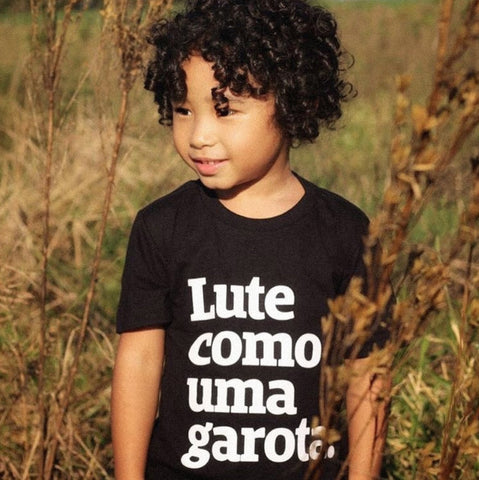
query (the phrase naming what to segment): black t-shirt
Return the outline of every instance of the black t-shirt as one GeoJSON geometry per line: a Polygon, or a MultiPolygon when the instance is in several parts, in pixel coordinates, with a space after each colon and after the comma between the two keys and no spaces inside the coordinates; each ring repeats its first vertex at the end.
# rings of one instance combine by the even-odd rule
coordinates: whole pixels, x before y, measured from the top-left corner
{"type": "MultiPolygon", "coordinates": [[[[147,478],[161,480],[302,479],[309,460],[319,452],[319,440],[311,440],[311,420],[318,412],[318,384],[321,354],[321,318],[328,313],[327,300],[344,292],[353,275],[364,275],[362,256],[362,236],[366,234],[368,222],[364,214],[349,202],[300,178],[306,193],[293,208],[280,216],[267,219],[252,219],[239,216],[226,209],[215,196],[198,181],[189,182],[170,194],[154,202],[139,212],[132,228],[123,277],[117,324],[118,333],[149,327],[166,329],[165,362],[158,419],[155,424],[148,455],[147,478]]],[[[331,446],[327,455],[331,468],[339,464],[339,446],[331,446]]],[[[335,478],[326,472],[323,478],[335,478]]]]}

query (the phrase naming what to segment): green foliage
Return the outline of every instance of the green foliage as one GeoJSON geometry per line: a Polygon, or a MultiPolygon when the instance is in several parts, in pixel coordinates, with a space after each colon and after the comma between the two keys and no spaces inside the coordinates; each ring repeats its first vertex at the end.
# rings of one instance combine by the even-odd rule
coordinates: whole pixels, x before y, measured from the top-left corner
{"type": "MultiPolygon", "coordinates": [[[[45,111],[39,108],[43,85],[38,62],[44,53],[32,57],[31,17],[24,13],[25,2],[0,2],[2,47],[0,68],[0,217],[3,226],[0,248],[0,477],[7,479],[34,477],[39,472],[31,457],[38,455],[38,393],[42,355],[38,340],[41,334],[42,234],[46,209],[42,197],[45,166],[45,111]]],[[[117,55],[119,26],[104,28],[107,16],[94,9],[75,13],[67,33],[59,65],[60,80],[55,95],[54,133],[46,298],[42,299],[47,318],[44,386],[51,399],[62,398],[80,335],[85,303],[91,284],[96,247],[102,224],[102,209],[111,155],[115,142],[121,93],[121,64],[117,55]]],[[[377,212],[391,178],[391,142],[394,136],[396,95],[394,77],[409,72],[413,77],[408,94],[413,103],[425,103],[433,83],[434,60],[430,47],[436,43],[437,1],[396,1],[380,3],[369,1],[330,3],[337,16],[346,47],[356,58],[350,74],[359,96],[348,105],[337,131],[323,133],[318,142],[293,151],[293,168],[316,183],[337,192],[363,207],[372,218],[377,212]]],[[[132,220],[138,209],[190,177],[190,172],[180,163],[171,146],[168,130],[158,125],[155,105],[133,76],[129,93],[128,124],[123,134],[105,236],[80,361],[74,379],[71,400],[57,436],[62,442],[57,452],[55,479],[112,478],[109,424],[109,391],[115,344],[114,319],[125,249],[132,220]]],[[[451,265],[451,277],[442,290],[439,313],[396,356],[395,380],[383,479],[436,478],[440,457],[450,453],[442,451],[440,439],[446,434],[454,447],[464,440],[460,419],[469,420],[479,408],[477,398],[467,399],[466,392],[477,391],[470,371],[479,363],[477,322],[478,257],[474,250],[469,258],[465,247],[451,265]],[[448,421],[450,408],[455,408],[455,421],[448,421]],[[462,311],[464,296],[469,294],[468,308],[462,311]]],[[[440,279],[442,270],[428,278],[425,274],[444,260],[456,243],[460,224],[472,196],[470,158],[477,148],[477,130],[440,180],[422,210],[414,217],[393,278],[400,302],[420,295],[411,277],[403,279],[408,267],[428,288],[440,279]]],[[[449,478],[466,480],[478,477],[478,431],[468,429],[468,443],[449,478]]],[[[477,230],[461,231],[460,235],[477,235],[477,230]]],[[[50,415],[58,405],[52,401],[50,415]]]]}

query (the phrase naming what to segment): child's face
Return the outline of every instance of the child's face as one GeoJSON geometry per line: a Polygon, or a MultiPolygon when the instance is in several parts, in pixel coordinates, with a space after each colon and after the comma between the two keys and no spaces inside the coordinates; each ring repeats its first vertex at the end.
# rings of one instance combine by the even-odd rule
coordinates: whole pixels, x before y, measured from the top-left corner
{"type": "Polygon", "coordinates": [[[234,95],[227,89],[224,94],[228,100],[227,116],[220,116],[215,107],[215,102],[212,97],[212,89],[218,86],[211,64],[199,56],[193,56],[182,65],[186,74],[187,98],[182,104],[173,104],[173,136],[175,147],[182,158],[199,176],[203,184],[207,187],[216,190],[220,196],[226,197],[254,186],[257,192],[273,190],[289,167],[288,161],[289,143],[276,125],[274,118],[275,107],[273,94],[260,99],[234,95]]]}

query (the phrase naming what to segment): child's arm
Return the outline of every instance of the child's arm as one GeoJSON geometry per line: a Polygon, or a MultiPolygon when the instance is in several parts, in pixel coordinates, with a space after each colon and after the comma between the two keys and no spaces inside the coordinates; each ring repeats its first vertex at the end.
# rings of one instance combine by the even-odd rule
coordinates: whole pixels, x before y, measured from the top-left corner
{"type": "Polygon", "coordinates": [[[353,375],[347,392],[346,401],[348,421],[349,447],[349,480],[366,480],[379,479],[383,450],[386,438],[387,405],[384,399],[387,394],[390,384],[390,380],[385,378],[373,377],[369,369],[368,358],[357,359],[352,362],[352,369],[353,375]]]}
{"type": "Polygon", "coordinates": [[[121,334],[115,364],[113,376],[111,408],[113,445],[115,469],[115,479],[120,480],[144,480],[144,473],[148,446],[157,409],[164,353],[164,339],[165,331],[161,329],[149,329],[121,334]]]}

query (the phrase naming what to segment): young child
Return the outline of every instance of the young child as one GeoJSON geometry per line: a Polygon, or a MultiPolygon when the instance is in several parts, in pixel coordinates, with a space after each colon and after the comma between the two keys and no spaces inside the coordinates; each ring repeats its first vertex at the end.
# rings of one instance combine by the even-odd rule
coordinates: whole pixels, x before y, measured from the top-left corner
{"type": "MultiPolygon", "coordinates": [[[[154,92],[162,123],[171,125],[176,151],[199,177],[141,210],[134,223],[127,252],[117,322],[120,339],[114,373],[112,400],[112,425],[116,480],[170,480],[302,479],[310,461],[317,459],[322,445],[311,419],[318,415],[318,384],[322,347],[321,317],[328,313],[327,300],[344,293],[352,276],[364,276],[361,242],[369,224],[364,214],[349,202],[304,180],[289,169],[290,147],[317,138],[320,127],[331,127],[341,114],[341,103],[352,89],[341,77],[341,48],[336,35],[336,22],[328,11],[300,0],[196,0],[189,4],[186,11],[154,26],[150,40],[156,51],[146,73],[146,88],[154,92]]],[[[368,374],[356,376],[348,392],[349,432],[349,479],[372,479],[379,474],[381,442],[377,439],[381,413],[375,412],[373,384],[368,374]]],[[[327,448],[321,479],[334,479],[345,453],[337,443],[327,448]]]]}

